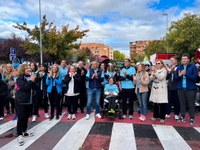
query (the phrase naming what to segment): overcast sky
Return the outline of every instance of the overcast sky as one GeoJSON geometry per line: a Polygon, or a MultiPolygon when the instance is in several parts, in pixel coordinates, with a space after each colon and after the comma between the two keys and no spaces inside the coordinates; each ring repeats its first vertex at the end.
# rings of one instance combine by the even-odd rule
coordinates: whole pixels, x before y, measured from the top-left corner
{"type": "MultiPolygon", "coordinates": [[[[161,39],[165,34],[166,30],[166,16],[163,16],[164,13],[168,13],[169,27],[171,22],[181,18],[185,12],[198,13],[200,12],[200,0],[41,0],[42,10],[42,15],[47,15],[48,21],[53,21],[58,27],[69,24],[70,28],[74,28],[75,26],[79,25],[81,29],[88,29],[90,30],[87,35],[81,42],[96,42],[105,44],[126,54],[129,54],[129,41],[161,39]]],[[[18,36],[25,37],[25,32],[13,28],[12,25],[25,21],[31,27],[39,23],[39,0],[0,0],[0,38],[8,38],[12,33],[16,33],[18,36]]]]}

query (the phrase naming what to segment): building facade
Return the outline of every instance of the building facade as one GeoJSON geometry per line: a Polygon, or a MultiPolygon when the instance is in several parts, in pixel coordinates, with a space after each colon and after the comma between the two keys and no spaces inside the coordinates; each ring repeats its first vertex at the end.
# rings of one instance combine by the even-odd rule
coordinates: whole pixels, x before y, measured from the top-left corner
{"type": "Polygon", "coordinates": [[[134,55],[138,54],[141,55],[145,54],[145,50],[147,46],[148,46],[150,42],[153,42],[150,40],[146,40],[144,41],[140,41],[130,42],[130,46],[129,44],[130,48],[130,54],[131,56],[134,55]]]}
{"type": "Polygon", "coordinates": [[[113,52],[112,48],[111,48],[108,46],[103,44],[97,43],[83,43],[80,45],[80,49],[90,49],[91,53],[95,56],[106,56],[110,59],[113,59],[113,52]]]}

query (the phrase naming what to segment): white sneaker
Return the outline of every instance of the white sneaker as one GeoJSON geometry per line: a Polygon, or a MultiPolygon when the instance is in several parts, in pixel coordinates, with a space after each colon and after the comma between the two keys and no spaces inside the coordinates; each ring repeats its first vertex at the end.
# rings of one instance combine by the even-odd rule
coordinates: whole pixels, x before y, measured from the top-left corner
{"type": "Polygon", "coordinates": [[[32,122],[35,122],[36,120],[36,115],[33,115],[32,120],[32,122]]]}
{"type": "Polygon", "coordinates": [[[0,120],[3,120],[5,118],[1,117],[0,116],[0,120]]]}
{"type": "Polygon", "coordinates": [[[99,112],[98,114],[97,112],[96,117],[100,119],[102,118],[102,117],[99,112]]]}
{"type": "Polygon", "coordinates": [[[170,118],[170,115],[167,115],[166,113],[165,118],[170,118]]]}
{"type": "Polygon", "coordinates": [[[50,117],[49,116],[48,113],[45,113],[44,116],[46,119],[50,117]]]}
{"type": "Polygon", "coordinates": [[[178,120],[180,118],[178,117],[180,116],[176,115],[174,116],[175,120],[178,120]]]}
{"type": "Polygon", "coordinates": [[[20,136],[19,134],[18,141],[19,146],[23,146],[24,144],[24,138],[21,134],[20,136]]]}
{"type": "Polygon", "coordinates": [[[133,115],[129,115],[129,119],[133,119],[133,115]]]}
{"type": "Polygon", "coordinates": [[[69,113],[67,118],[69,121],[72,117],[71,113],[70,115],[69,113]]]}
{"type": "Polygon", "coordinates": [[[75,114],[72,114],[72,119],[75,120],[76,118],[75,114]]]}
{"type": "Polygon", "coordinates": [[[89,114],[86,114],[86,118],[85,116],[86,120],[89,120],[90,116],[89,114]]]}
{"type": "Polygon", "coordinates": [[[126,117],[126,115],[122,115],[122,119],[125,119],[126,117]]]}

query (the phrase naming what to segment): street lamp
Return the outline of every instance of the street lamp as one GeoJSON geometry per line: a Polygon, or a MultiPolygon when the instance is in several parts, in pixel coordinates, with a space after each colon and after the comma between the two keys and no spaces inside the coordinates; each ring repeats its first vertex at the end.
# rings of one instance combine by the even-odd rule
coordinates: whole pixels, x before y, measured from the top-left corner
{"type": "Polygon", "coordinates": [[[167,36],[168,28],[168,14],[166,13],[164,13],[163,16],[166,16],[166,34],[167,36]]]}
{"type": "MultiPolygon", "coordinates": [[[[166,13],[164,13],[163,16],[166,16],[166,34],[165,32],[166,35],[164,36],[167,36],[168,30],[168,14],[166,13]]],[[[168,50],[166,48],[166,53],[168,53],[168,50]]]]}
{"type": "Polygon", "coordinates": [[[43,59],[42,46],[42,36],[41,23],[41,0],[39,0],[39,11],[40,25],[40,29],[39,27],[40,35],[40,63],[42,64],[43,63],[43,59]]]}

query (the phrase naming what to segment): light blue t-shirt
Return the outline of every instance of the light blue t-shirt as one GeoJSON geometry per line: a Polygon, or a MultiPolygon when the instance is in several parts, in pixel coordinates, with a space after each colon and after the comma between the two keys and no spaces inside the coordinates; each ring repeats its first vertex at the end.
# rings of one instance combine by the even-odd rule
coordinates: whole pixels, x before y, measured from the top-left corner
{"type": "MultiPolygon", "coordinates": [[[[68,73],[68,68],[67,67],[63,68],[61,65],[59,68],[61,78],[64,79],[64,78],[68,73]]],[[[62,83],[62,87],[66,87],[66,85],[62,83]]]]}
{"type": "MultiPolygon", "coordinates": [[[[122,89],[131,89],[135,88],[135,87],[132,80],[130,80],[126,78],[125,80],[121,81],[121,85],[122,89]]],[[[126,72],[128,76],[129,75],[132,76],[137,73],[136,72],[136,71],[134,67],[130,66],[129,68],[123,68],[120,73],[120,76],[124,77],[124,72],[126,72]]]]}
{"type": "MultiPolygon", "coordinates": [[[[185,88],[187,87],[186,80],[186,76],[183,75],[182,83],[182,87],[185,88]]],[[[185,71],[187,66],[183,66],[184,68],[185,71]]]]}

